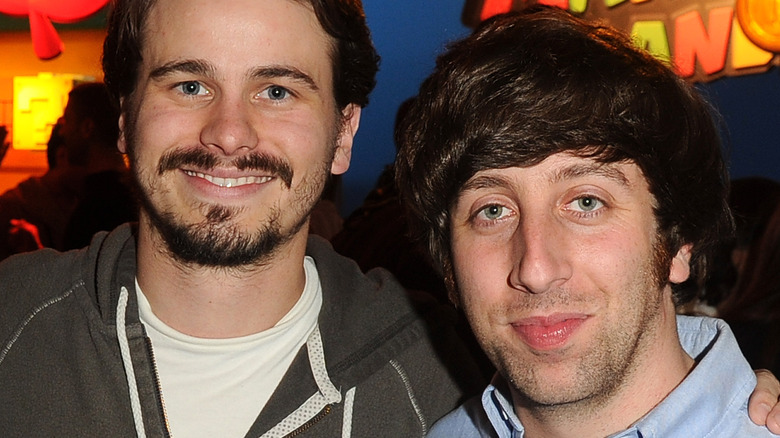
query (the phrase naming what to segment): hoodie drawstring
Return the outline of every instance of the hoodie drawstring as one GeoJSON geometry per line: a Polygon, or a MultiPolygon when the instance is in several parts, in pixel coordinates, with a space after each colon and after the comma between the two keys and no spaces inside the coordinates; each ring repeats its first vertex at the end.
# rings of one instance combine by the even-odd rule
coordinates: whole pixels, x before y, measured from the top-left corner
{"type": "Polygon", "coordinates": [[[126,331],[125,320],[126,310],[128,301],[129,293],[126,287],[121,287],[117,308],[116,323],[118,340],[129,391],[131,405],[136,432],[138,438],[146,438],[139,395],[126,331]]]}

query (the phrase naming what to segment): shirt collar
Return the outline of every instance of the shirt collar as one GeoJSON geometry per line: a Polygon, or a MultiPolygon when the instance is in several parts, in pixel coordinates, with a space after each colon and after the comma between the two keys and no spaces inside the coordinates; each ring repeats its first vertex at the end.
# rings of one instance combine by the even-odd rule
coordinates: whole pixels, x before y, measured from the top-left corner
{"type": "Polygon", "coordinates": [[[499,438],[522,438],[524,435],[524,429],[515,413],[508,384],[502,376],[496,373],[488,387],[483,391],[482,398],[482,404],[487,416],[499,438]]]}

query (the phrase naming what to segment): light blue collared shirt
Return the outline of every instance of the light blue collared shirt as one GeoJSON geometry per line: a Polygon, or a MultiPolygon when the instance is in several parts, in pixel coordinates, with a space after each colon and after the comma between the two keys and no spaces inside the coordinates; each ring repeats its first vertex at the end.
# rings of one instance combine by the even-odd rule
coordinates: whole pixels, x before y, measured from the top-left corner
{"type": "MultiPolygon", "coordinates": [[[[748,399],[756,384],[755,374],[741,352],[731,331],[725,322],[714,318],[677,316],[677,325],[681,344],[687,353],[696,360],[696,366],[680,385],[655,408],[631,427],[609,438],[695,438],[776,437],[764,427],[756,425],[749,419],[747,409],[748,399]]],[[[509,390],[504,379],[497,375],[479,398],[475,397],[436,423],[429,434],[429,438],[485,437],[500,438],[524,438],[524,428],[515,414],[509,390]]]]}

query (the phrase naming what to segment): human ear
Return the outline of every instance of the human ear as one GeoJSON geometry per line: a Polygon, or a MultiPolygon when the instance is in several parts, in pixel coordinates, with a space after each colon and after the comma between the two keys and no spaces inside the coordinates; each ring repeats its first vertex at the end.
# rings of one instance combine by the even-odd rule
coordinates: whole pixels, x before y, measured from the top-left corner
{"type": "Polygon", "coordinates": [[[670,268],[669,281],[674,284],[679,284],[684,282],[690,277],[690,263],[692,246],[690,243],[682,246],[672,260],[670,268]]]}
{"type": "Polygon", "coordinates": [[[349,167],[351,159],[351,152],[355,135],[359,126],[361,112],[361,108],[355,104],[350,104],[342,111],[342,125],[338,136],[336,148],[331,168],[331,173],[335,175],[344,173],[349,167]]]}
{"type": "MultiPolygon", "coordinates": [[[[117,147],[119,151],[123,154],[127,153],[126,141],[125,130],[124,111],[121,111],[118,120],[119,130],[119,134],[117,142],[117,147]]],[[[120,108],[124,108],[124,98],[120,98],[120,108]]]]}

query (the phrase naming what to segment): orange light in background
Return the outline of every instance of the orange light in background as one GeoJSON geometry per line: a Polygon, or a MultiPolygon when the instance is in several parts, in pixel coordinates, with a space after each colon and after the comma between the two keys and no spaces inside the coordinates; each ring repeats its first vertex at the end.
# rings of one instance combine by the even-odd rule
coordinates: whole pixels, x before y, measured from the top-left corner
{"type": "Polygon", "coordinates": [[[20,76],[14,77],[14,114],[13,145],[14,149],[39,150],[45,150],[53,126],[64,111],[69,91],[78,83],[95,79],[80,75],[41,73],[36,76],[20,76]]]}

